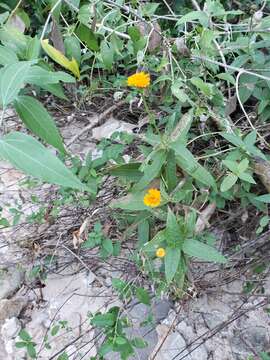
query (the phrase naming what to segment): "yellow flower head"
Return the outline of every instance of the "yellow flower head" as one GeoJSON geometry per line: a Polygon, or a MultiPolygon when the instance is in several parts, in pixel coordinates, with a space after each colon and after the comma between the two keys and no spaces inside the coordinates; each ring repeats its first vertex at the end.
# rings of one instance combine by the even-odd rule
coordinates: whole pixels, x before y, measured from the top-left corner
{"type": "Polygon", "coordinates": [[[138,72],[128,77],[127,81],[127,85],[133,87],[141,88],[145,88],[149,86],[150,84],[150,76],[148,73],[142,72],[138,72]]]}
{"type": "Polygon", "coordinates": [[[143,200],[145,205],[151,207],[156,207],[160,205],[161,201],[161,195],[159,190],[157,189],[149,189],[145,196],[143,200]]]}
{"type": "Polygon", "coordinates": [[[156,251],[156,256],[161,258],[165,256],[166,254],[166,252],[164,248],[158,248],[156,251]]]}

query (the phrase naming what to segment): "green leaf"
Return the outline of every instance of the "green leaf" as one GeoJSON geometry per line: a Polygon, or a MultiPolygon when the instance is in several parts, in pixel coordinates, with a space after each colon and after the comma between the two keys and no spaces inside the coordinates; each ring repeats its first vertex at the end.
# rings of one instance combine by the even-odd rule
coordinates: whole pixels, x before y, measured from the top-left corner
{"type": "Polygon", "coordinates": [[[238,178],[235,174],[231,173],[230,174],[226,176],[223,180],[221,184],[220,189],[221,192],[225,192],[229,190],[236,182],[238,178]]]}
{"type": "Polygon", "coordinates": [[[139,169],[139,168],[141,164],[139,163],[129,163],[121,165],[116,165],[108,169],[108,173],[109,173],[114,176],[121,177],[129,181],[137,181],[141,178],[143,174],[139,169]]]}
{"type": "Polygon", "coordinates": [[[137,337],[133,339],[132,338],[131,343],[132,345],[137,348],[143,348],[147,347],[148,343],[142,339],[137,337]]]}
{"type": "Polygon", "coordinates": [[[170,247],[175,248],[179,242],[180,236],[180,231],[178,223],[176,217],[169,207],[168,209],[166,227],[166,232],[167,242],[170,247]]]}
{"type": "Polygon", "coordinates": [[[34,60],[40,57],[41,47],[40,38],[39,40],[38,36],[34,36],[36,37],[30,39],[27,44],[26,55],[26,59],[29,60],[34,60]]]}
{"type": "Polygon", "coordinates": [[[68,100],[69,99],[65,96],[62,85],[58,83],[59,84],[49,84],[39,85],[41,88],[51,93],[57,97],[64,100],[68,100]]]}
{"type": "Polygon", "coordinates": [[[135,42],[139,41],[141,37],[141,34],[139,28],[136,26],[132,26],[128,27],[128,33],[132,41],[135,42]]]}
{"type": "Polygon", "coordinates": [[[22,348],[27,347],[27,342],[16,342],[15,345],[16,348],[22,348]]]}
{"type": "Polygon", "coordinates": [[[201,79],[202,78],[194,77],[190,79],[191,83],[197,87],[204,95],[208,97],[212,97],[214,93],[213,88],[213,84],[210,84],[205,82],[201,79]]]}
{"type": "Polygon", "coordinates": [[[138,248],[140,249],[144,244],[148,242],[150,233],[150,227],[149,222],[148,220],[144,220],[140,222],[139,221],[138,228],[138,248]]]}
{"type": "Polygon", "coordinates": [[[18,334],[21,339],[26,342],[28,342],[32,340],[32,338],[28,332],[24,329],[23,329],[18,333],[20,334],[18,334]]]}
{"type": "Polygon", "coordinates": [[[76,34],[82,42],[86,44],[87,48],[93,51],[99,51],[99,46],[98,41],[94,33],[89,27],[82,24],[80,24],[76,30],[75,32],[76,34]]]}
{"type": "Polygon", "coordinates": [[[234,173],[238,173],[238,163],[234,161],[230,160],[222,160],[222,162],[228,169],[234,173]]]}
{"type": "Polygon", "coordinates": [[[55,84],[60,82],[61,81],[67,83],[73,83],[76,81],[75,78],[68,74],[64,72],[60,71],[56,72],[50,71],[44,69],[39,66],[32,66],[29,71],[28,73],[25,81],[28,83],[33,84],[40,86],[42,86],[46,84],[55,84]]]}
{"type": "Polygon", "coordinates": [[[11,49],[5,46],[0,45],[0,64],[3,65],[7,65],[11,64],[16,63],[19,61],[17,56],[15,52],[11,49]]]}
{"type": "Polygon", "coordinates": [[[28,343],[27,346],[27,352],[31,359],[36,359],[37,354],[34,346],[33,343],[28,343]]]}
{"type": "Polygon", "coordinates": [[[184,90],[180,88],[182,87],[180,86],[184,86],[183,85],[182,81],[178,80],[175,80],[171,86],[171,90],[173,95],[179,100],[180,100],[180,102],[184,103],[189,100],[189,97],[186,95],[184,90]]]}
{"type": "Polygon", "coordinates": [[[147,164],[144,168],[144,175],[134,187],[133,189],[134,191],[138,191],[142,190],[148,185],[149,185],[152,180],[158,176],[161,169],[166,159],[166,152],[163,150],[158,150],[152,154],[151,160],[152,160],[151,164],[147,164]]]}
{"type": "Polygon", "coordinates": [[[102,242],[102,246],[104,250],[105,248],[105,250],[110,256],[113,252],[113,245],[111,240],[109,239],[104,239],[102,242]]]}
{"type": "Polygon", "coordinates": [[[165,169],[166,171],[166,178],[168,189],[169,193],[170,192],[175,188],[177,184],[176,167],[176,162],[175,155],[174,151],[170,150],[167,157],[167,161],[165,169]]]}
{"type": "Polygon", "coordinates": [[[192,12],[188,12],[186,15],[182,16],[180,20],[178,20],[177,25],[179,25],[196,20],[198,20],[203,27],[208,27],[209,19],[207,13],[203,11],[190,11],[192,12]]]}
{"type": "Polygon", "coordinates": [[[270,203],[270,194],[264,194],[266,195],[262,195],[255,197],[255,200],[266,203],[270,203]]]}
{"type": "Polygon", "coordinates": [[[237,135],[233,133],[231,133],[221,132],[220,135],[228,141],[237,147],[244,147],[245,145],[241,138],[237,135]]]}
{"type": "Polygon", "coordinates": [[[79,180],[64,164],[39,142],[30,136],[17,132],[12,132],[0,139],[0,156],[11,163],[15,167],[26,173],[42,180],[42,181],[62,186],[87,191],[91,190],[84,185],[79,180]]]}
{"type": "Polygon", "coordinates": [[[240,179],[252,184],[256,184],[256,182],[250,174],[248,173],[242,172],[244,173],[241,173],[238,175],[240,179]]]}
{"type": "Polygon", "coordinates": [[[65,352],[60,355],[59,356],[58,358],[57,356],[57,360],[69,360],[69,357],[67,353],[65,352]]]}
{"type": "Polygon", "coordinates": [[[98,350],[98,354],[101,356],[105,356],[108,353],[112,351],[113,351],[113,342],[112,344],[111,340],[108,340],[106,341],[100,346],[98,350]]]}
{"type": "Polygon", "coordinates": [[[244,139],[244,144],[247,146],[253,146],[255,144],[257,136],[257,131],[255,130],[251,131],[244,139]]]}
{"type": "Polygon", "coordinates": [[[94,316],[92,320],[91,318],[91,323],[93,326],[102,327],[109,327],[114,325],[116,320],[115,315],[111,313],[106,313],[108,314],[99,314],[94,316]]]}
{"type": "Polygon", "coordinates": [[[74,36],[69,36],[65,38],[64,43],[66,56],[70,59],[74,58],[77,62],[79,65],[81,62],[81,50],[80,41],[74,36]]]}
{"type": "Polygon", "coordinates": [[[165,274],[166,280],[169,284],[171,282],[177,271],[180,260],[181,253],[180,249],[168,247],[166,248],[165,263],[165,274]]]}
{"type": "Polygon", "coordinates": [[[218,78],[229,82],[233,85],[235,85],[235,80],[233,76],[231,74],[227,73],[222,73],[215,76],[218,77],[218,78]]]}
{"type": "Polygon", "coordinates": [[[100,51],[101,57],[104,65],[106,69],[111,70],[112,68],[114,57],[114,50],[105,40],[101,42],[100,51]]]}
{"type": "Polygon", "coordinates": [[[226,263],[227,259],[215,249],[214,248],[199,241],[192,239],[188,239],[184,242],[183,246],[183,250],[186,254],[190,256],[199,258],[203,260],[216,262],[219,263],[226,263]]]}
{"type": "Polygon", "coordinates": [[[54,122],[54,121],[50,115],[40,102],[32,97],[26,96],[20,96],[15,100],[14,104],[16,111],[24,123],[31,131],[42,139],[46,142],[57,148],[60,152],[65,153],[65,151],[61,137],[59,132],[54,122]]]}
{"type": "Polygon", "coordinates": [[[53,336],[57,335],[58,331],[59,333],[60,327],[59,325],[56,325],[52,327],[51,331],[51,335],[53,336]]]}
{"type": "Polygon", "coordinates": [[[12,102],[18,94],[21,88],[24,87],[25,80],[27,76],[31,66],[34,62],[21,62],[13,64],[4,66],[0,71],[0,101],[4,110],[8,104],[12,102]]]}
{"type": "Polygon", "coordinates": [[[137,288],[136,289],[136,296],[139,302],[140,302],[146,305],[150,305],[150,297],[148,293],[144,288],[139,287],[137,288]]]}
{"type": "Polygon", "coordinates": [[[145,244],[142,249],[145,252],[156,250],[161,244],[165,242],[167,238],[166,234],[166,230],[165,229],[160,231],[152,238],[152,240],[145,244]]]}
{"type": "Polygon", "coordinates": [[[115,342],[117,345],[125,345],[127,343],[127,339],[121,336],[117,336],[119,337],[116,337],[115,342]]]}
{"type": "Polygon", "coordinates": [[[124,210],[135,211],[145,210],[149,210],[149,209],[144,203],[143,199],[145,194],[142,192],[138,192],[140,193],[133,193],[123,197],[119,199],[113,200],[109,205],[113,208],[119,208],[124,210]]]}
{"type": "Polygon", "coordinates": [[[192,154],[181,142],[177,141],[170,144],[170,148],[174,150],[176,154],[176,161],[179,166],[186,172],[194,178],[196,179],[207,186],[211,186],[215,189],[216,188],[216,184],[214,179],[212,175],[204,167],[199,164],[192,154]]]}
{"type": "Polygon", "coordinates": [[[249,160],[246,158],[242,160],[238,165],[238,173],[241,173],[246,171],[248,167],[249,163],[249,160]]]}

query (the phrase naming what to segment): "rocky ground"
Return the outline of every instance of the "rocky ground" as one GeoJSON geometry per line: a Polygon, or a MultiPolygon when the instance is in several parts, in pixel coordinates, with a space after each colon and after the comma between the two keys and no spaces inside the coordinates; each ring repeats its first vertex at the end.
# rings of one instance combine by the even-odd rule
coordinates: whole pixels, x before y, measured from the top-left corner
{"type": "MultiPolygon", "coordinates": [[[[28,246],[29,228],[22,226],[0,231],[0,326],[1,330],[0,343],[0,360],[20,360],[27,359],[24,349],[17,349],[15,345],[20,330],[25,327],[37,345],[38,359],[55,359],[65,347],[70,359],[88,359],[96,354],[96,346],[100,340],[100,335],[91,328],[88,318],[88,312],[103,311],[116,304],[120,303],[111,288],[111,279],[114,275],[108,266],[95,271],[84,263],[77,254],[69,254],[74,258],[70,265],[67,260],[65,266],[50,273],[44,282],[34,284],[29,274],[29,266],[35,265],[35,256],[31,257],[31,252],[28,246]],[[52,329],[56,326],[60,327],[56,335],[52,334],[52,329]]],[[[198,291],[194,290],[182,300],[174,303],[162,298],[155,301],[151,309],[155,319],[155,324],[140,328],[139,323],[146,318],[150,310],[147,306],[134,303],[128,304],[125,308],[134,325],[130,335],[141,336],[150,343],[148,348],[138,351],[133,359],[150,360],[172,360],[176,359],[201,360],[246,360],[250,354],[255,359],[260,359],[259,352],[270,350],[270,317],[269,313],[270,285],[270,277],[265,277],[261,283],[256,284],[255,291],[244,293],[247,283],[254,281],[253,275],[248,273],[233,280],[198,291]]],[[[28,202],[33,190],[28,190],[20,184],[25,176],[1,160],[0,167],[0,204],[3,209],[2,216],[12,219],[14,215],[7,210],[11,208],[19,209],[22,214],[21,220],[34,209],[28,202]]],[[[67,142],[86,125],[91,121],[96,122],[96,117],[89,118],[86,112],[74,126],[73,115],[58,118],[62,133],[67,142]]],[[[100,124],[91,134],[97,139],[108,136],[115,131],[132,129],[133,125],[111,118],[111,121],[100,124]]],[[[95,144],[89,135],[85,134],[80,141],[75,141],[71,146],[72,151],[81,156],[94,149],[95,144]]],[[[14,114],[9,112],[7,122],[10,127],[17,123],[14,114]]],[[[35,234],[43,234],[46,229],[33,227],[35,234]]],[[[108,359],[118,359],[117,355],[109,355],[108,359]]],[[[42,190],[42,195],[49,188],[45,186],[42,190]]],[[[55,251],[59,250],[56,242],[55,251]]],[[[44,251],[39,249],[31,249],[35,251],[44,251]]]]}

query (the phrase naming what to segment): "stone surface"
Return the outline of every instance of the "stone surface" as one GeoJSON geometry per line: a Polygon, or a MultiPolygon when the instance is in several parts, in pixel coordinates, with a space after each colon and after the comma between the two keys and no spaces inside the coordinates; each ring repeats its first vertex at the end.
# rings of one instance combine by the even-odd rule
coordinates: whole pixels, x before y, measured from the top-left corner
{"type": "Polygon", "coordinates": [[[12,295],[19,289],[22,284],[24,280],[24,271],[19,269],[14,268],[10,268],[6,269],[7,268],[2,268],[0,271],[0,299],[8,298],[12,295]]]}
{"type": "Polygon", "coordinates": [[[23,308],[26,304],[26,300],[22,298],[17,298],[12,299],[4,299],[0,300],[0,321],[14,317],[20,316],[19,315],[23,308]]]}
{"type": "Polygon", "coordinates": [[[11,318],[6,320],[1,329],[1,334],[4,339],[11,339],[16,338],[21,329],[21,324],[19,320],[15,317],[13,317],[11,318]]]}
{"type": "Polygon", "coordinates": [[[112,118],[110,118],[102,125],[93,129],[93,138],[100,140],[103,138],[110,138],[113,133],[116,132],[123,132],[132,133],[133,128],[136,128],[136,125],[132,124],[112,118]]]}

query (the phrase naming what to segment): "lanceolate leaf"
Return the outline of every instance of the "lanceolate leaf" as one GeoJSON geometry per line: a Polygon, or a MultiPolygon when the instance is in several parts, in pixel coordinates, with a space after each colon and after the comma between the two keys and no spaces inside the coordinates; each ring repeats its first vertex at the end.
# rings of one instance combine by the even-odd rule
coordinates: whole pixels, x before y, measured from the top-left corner
{"type": "Polygon", "coordinates": [[[17,56],[15,52],[11,49],[5,46],[0,45],[0,64],[3,65],[7,65],[18,62],[19,61],[17,56]]]}
{"type": "Polygon", "coordinates": [[[166,232],[167,242],[170,247],[174,248],[179,244],[180,236],[180,230],[177,221],[176,217],[172,211],[168,208],[167,220],[166,227],[166,232]]]}
{"type": "Polygon", "coordinates": [[[183,246],[183,250],[187,255],[199,258],[200,259],[207,261],[211,261],[221,263],[226,263],[227,259],[215,249],[214,248],[199,241],[191,239],[187,239],[184,243],[183,246]]]}
{"type": "Polygon", "coordinates": [[[31,97],[27,96],[18,96],[14,103],[15,107],[18,114],[27,127],[35,134],[48,143],[52,145],[60,151],[60,152],[65,153],[65,151],[60,134],[52,118],[47,111],[39,101],[31,97]]]}
{"type": "Polygon", "coordinates": [[[26,173],[42,180],[42,181],[63,186],[90,192],[91,190],[81,183],[77,177],[56,157],[47,149],[33,137],[17,132],[12,132],[0,139],[0,157],[10,162],[12,165],[26,173]]]}
{"type": "Polygon", "coordinates": [[[70,71],[78,78],[80,77],[80,73],[79,68],[77,61],[73,58],[74,59],[70,60],[58,50],[48,43],[48,42],[47,38],[46,40],[42,40],[41,44],[43,49],[51,58],[53,60],[57,63],[62,66],[66,69],[70,71]]]}
{"type": "Polygon", "coordinates": [[[26,82],[32,84],[38,85],[39,86],[47,84],[55,84],[60,82],[61,81],[67,83],[73,83],[75,82],[75,78],[70,75],[66,73],[61,71],[55,72],[46,70],[37,65],[31,67],[26,78],[26,82]]]}
{"type": "Polygon", "coordinates": [[[152,156],[152,160],[151,164],[145,166],[144,169],[144,174],[142,178],[140,180],[134,187],[134,191],[139,191],[145,188],[153,179],[157,177],[166,159],[166,152],[163,150],[159,150],[152,156]]]}
{"type": "Polygon", "coordinates": [[[200,165],[189,150],[180,142],[175,142],[171,144],[170,145],[171,149],[175,150],[177,164],[186,172],[194,178],[206,185],[211,187],[216,188],[216,184],[214,179],[210,172],[200,165]]]}
{"type": "Polygon", "coordinates": [[[24,83],[33,62],[29,61],[30,62],[22,62],[16,63],[3,67],[0,71],[0,101],[3,108],[5,109],[10,102],[12,102],[19,92],[24,85],[24,83]]]}
{"type": "Polygon", "coordinates": [[[177,271],[178,266],[180,261],[181,252],[180,249],[167,247],[169,248],[166,248],[165,263],[165,272],[166,280],[168,283],[172,281],[173,278],[177,271]]]}

